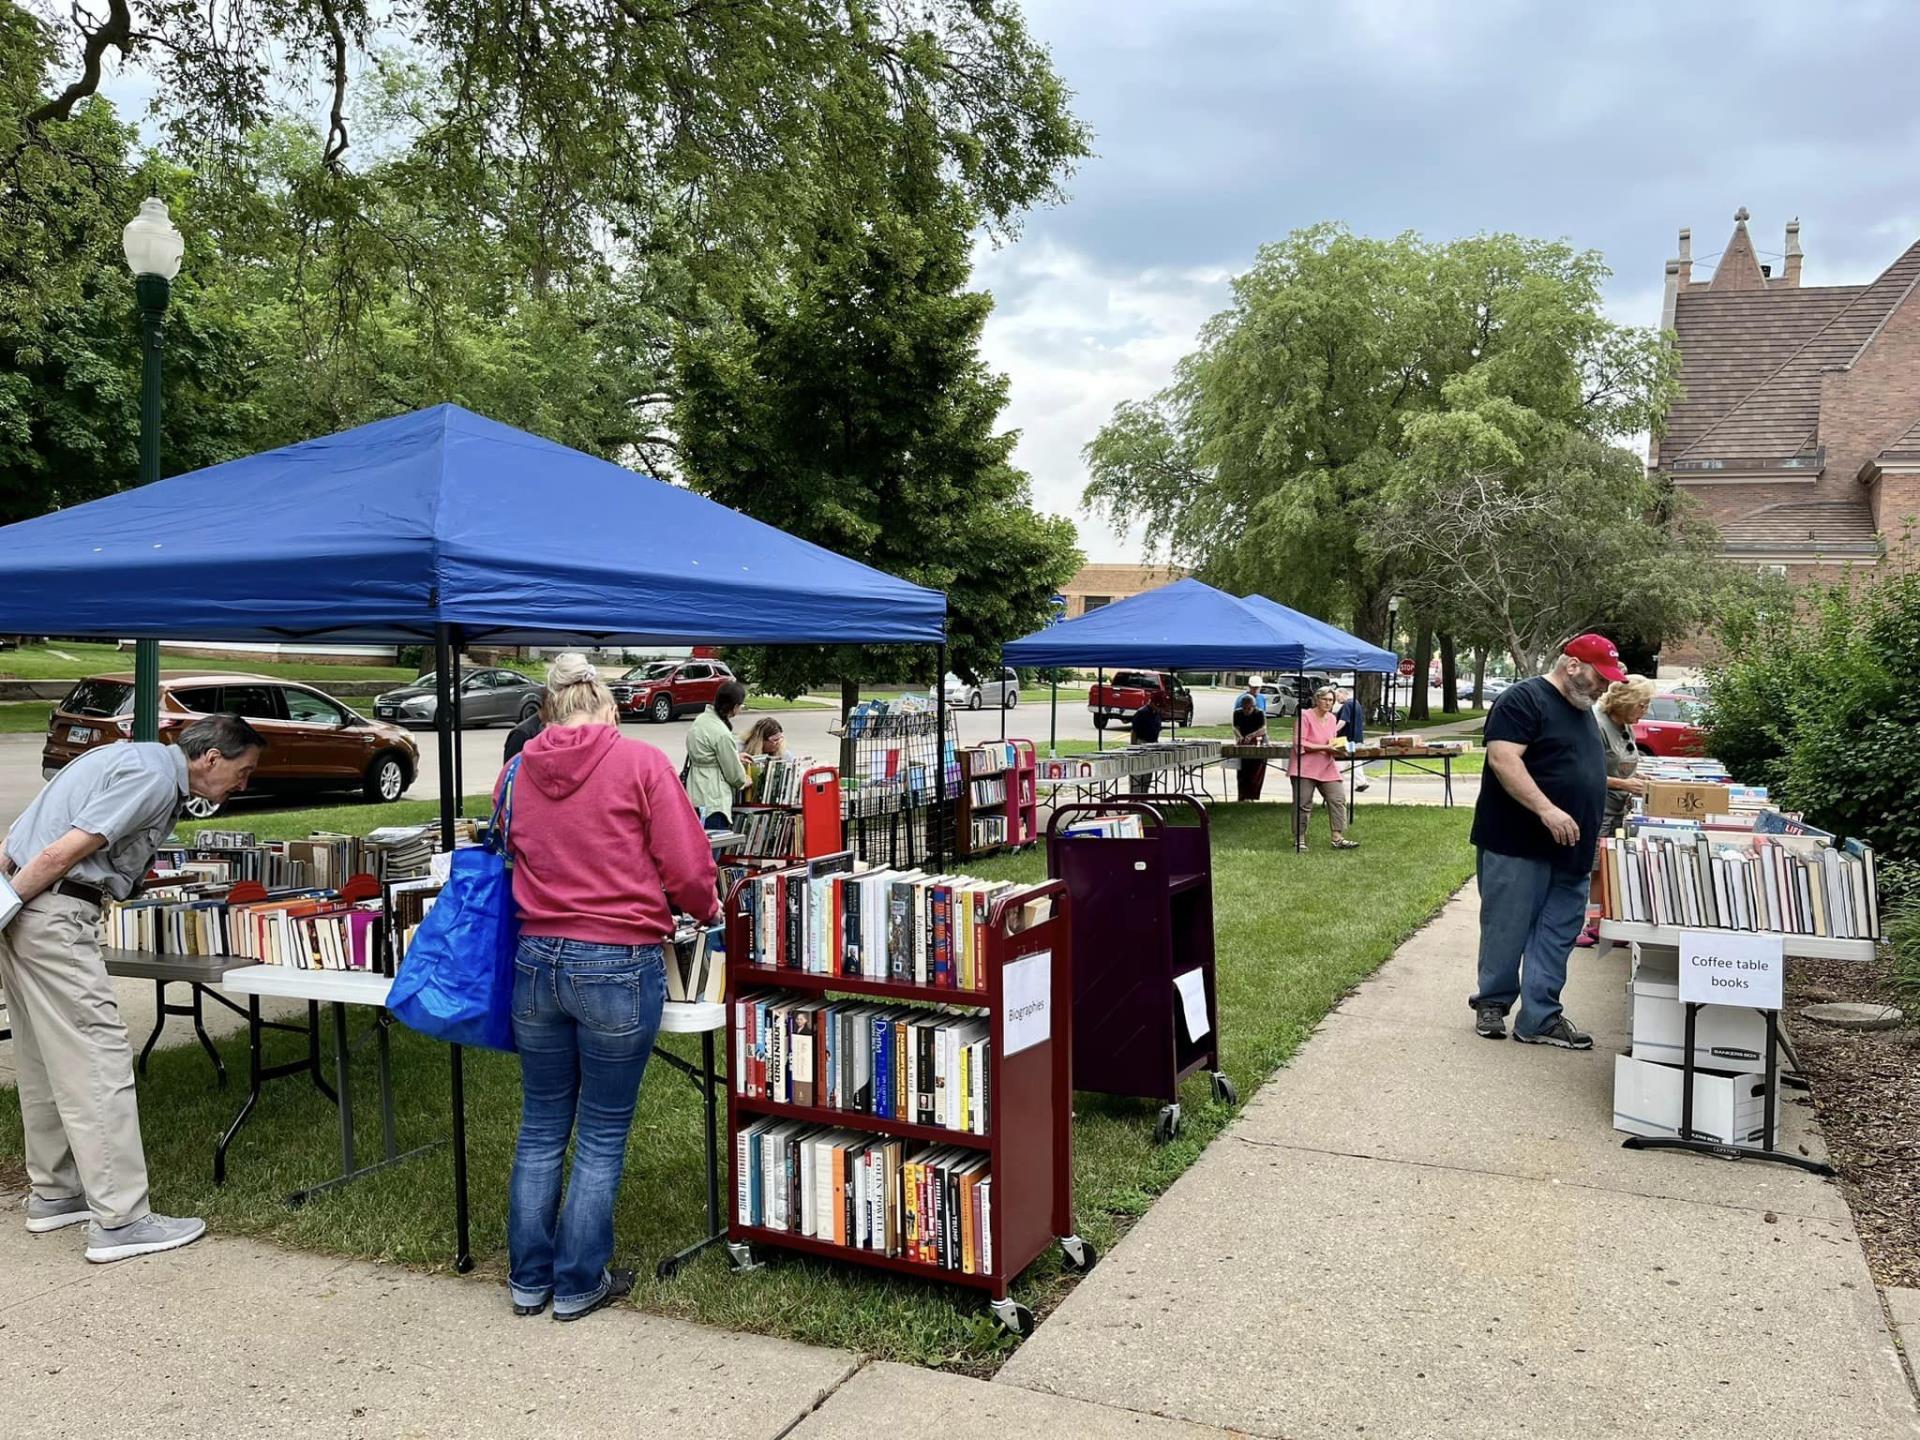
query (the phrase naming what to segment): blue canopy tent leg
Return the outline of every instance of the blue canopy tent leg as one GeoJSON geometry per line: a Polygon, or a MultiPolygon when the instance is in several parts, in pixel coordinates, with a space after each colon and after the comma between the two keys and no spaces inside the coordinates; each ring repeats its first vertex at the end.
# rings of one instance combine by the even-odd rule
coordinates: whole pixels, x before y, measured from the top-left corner
{"type": "Polygon", "coordinates": [[[1293,754],[1289,777],[1292,793],[1293,825],[1296,854],[1305,845],[1307,828],[1303,814],[1303,789],[1299,776],[1300,762],[1303,754],[1302,739],[1304,711],[1299,698],[1304,682],[1304,671],[1296,671],[1296,700],[1293,754]]]}
{"type": "MultiPolygon", "coordinates": [[[[1096,717],[1096,747],[1098,751],[1104,751],[1104,728],[1098,722],[1096,717]]],[[[1105,687],[1105,673],[1103,665],[1097,671],[1097,677],[1095,694],[1105,687]]]]}
{"type": "Polygon", "coordinates": [[[453,791],[456,817],[464,815],[463,750],[463,705],[464,677],[461,666],[461,645],[452,645],[452,674],[451,678],[453,753],[453,791]]]}
{"type": "Polygon", "coordinates": [[[1056,666],[1051,684],[1051,694],[1049,740],[1049,758],[1057,758],[1058,671],[1056,666]]]}
{"type": "MultiPolygon", "coordinates": [[[[932,865],[936,874],[943,869],[946,856],[945,845],[947,766],[946,743],[946,694],[947,644],[944,638],[937,644],[935,692],[936,724],[934,798],[934,837],[931,845],[932,865]]],[[[944,635],[945,622],[943,618],[942,627],[944,635]]]]}
{"type": "Polygon", "coordinates": [[[1004,743],[1007,737],[1006,732],[1007,695],[1005,687],[1006,681],[1006,670],[1004,658],[1004,650],[1001,650],[998,661],[1001,681],[1000,698],[1000,739],[1004,743]]]}
{"type": "MultiPolygon", "coordinates": [[[[455,697],[451,681],[455,650],[453,628],[441,623],[435,629],[436,722],[440,770],[440,816],[442,851],[453,850],[456,814],[455,697]]],[[[474,1264],[471,1251],[463,1051],[458,1044],[450,1046],[450,1071],[456,1231],[455,1271],[462,1274],[471,1270],[474,1264]]]]}

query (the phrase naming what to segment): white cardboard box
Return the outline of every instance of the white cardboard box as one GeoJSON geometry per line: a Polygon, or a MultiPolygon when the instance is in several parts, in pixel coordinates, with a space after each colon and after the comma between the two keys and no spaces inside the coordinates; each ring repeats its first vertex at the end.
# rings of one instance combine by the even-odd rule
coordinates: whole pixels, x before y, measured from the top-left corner
{"type": "MultiPolygon", "coordinates": [[[[1676,967],[1644,959],[1637,966],[1629,988],[1630,1026],[1633,1058],[1678,1066],[1684,1060],[1685,1006],[1679,999],[1676,967]]],[[[1747,1007],[1711,1005],[1702,1005],[1696,1019],[1694,1062],[1700,1068],[1736,1072],[1764,1070],[1766,1034],[1764,1013],[1747,1007]]]]}
{"type": "MultiPolygon", "coordinates": [[[[1678,1065],[1664,1065],[1616,1055],[1613,1128],[1630,1134],[1657,1136],[1678,1134],[1681,1120],[1683,1070],[1678,1065]]],[[[1694,1076],[1693,1138],[1725,1144],[1759,1145],[1762,1139],[1764,1115],[1760,1101],[1765,1077],[1754,1073],[1732,1074],[1696,1069],[1694,1076]]],[[[1777,1087],[1775,1094],[1775,1143],[1779,1144],[1777,1087]]]]}

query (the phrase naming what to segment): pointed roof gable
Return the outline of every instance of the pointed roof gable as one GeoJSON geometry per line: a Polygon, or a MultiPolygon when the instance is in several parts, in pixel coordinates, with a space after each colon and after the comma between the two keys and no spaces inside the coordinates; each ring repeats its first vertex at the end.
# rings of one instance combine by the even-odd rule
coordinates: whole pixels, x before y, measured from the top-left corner
{"type": "MultiPolygon", "coordinates": [[[[1677,462],[1710,458],[1784,458],[1812,450],[1818,435],[1822,370],[1850,364],[1920,279],[1920,241],[1916,243],[1871,284],[1861,289],[1763,290],[1724,298],[1738,308],[1732,329],[1761,338],[1773,332],[1776,315],[1795,314],[1810,320],[1826,309],[1827,318],[1718,418],[1683,441],[1669,441],[1662,453],[1677,462]]],[[[1691,392],[1695,381],[1694,361],[1684,323],[1680,331],[1684,384],[1691,392]]],[[[1762,359],[1771,362],[1787,347],[1781,344],[1759,344],[1762,359]]]]}
{"type": "Polygon", "coordinates": [[[1713,291],[1765,290],[1766,278],[1762,272],[1747,229],[1748,211],[1743,205],[1735,214],[1735,229],[1722,255],[1710,285],[1713,291]]]}

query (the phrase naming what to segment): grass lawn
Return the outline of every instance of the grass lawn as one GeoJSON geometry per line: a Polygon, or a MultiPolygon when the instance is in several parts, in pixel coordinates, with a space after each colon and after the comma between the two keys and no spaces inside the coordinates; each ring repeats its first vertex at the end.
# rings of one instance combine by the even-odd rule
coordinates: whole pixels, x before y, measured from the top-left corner
{"type": "MultiPolygon", "coordinates": [[[[1483,772],[1485,759],[1484,752],[1457,754],[1452,761],[1453,775],[1476,775],[1483,772]]],[[[1098,740],[1060,740],[1055,748],[1060,756],[1094,753],[1101,747],[1098,740]]],[[[1192,727],[1179,730],[1179,736],[1194,738],[1230,738],[1230,727],[1192,727]]],[[[1431,767],[1438,773],[1439,760],[1403,762],[1395,766],[1396,777],[1419,777],[1411,767],[1413,763],[1431,767]]],[[[1113,731],[1104,748],[1109,749],[1125,748],[1128,743],[1125,730],[1113,731]]],[[[1368,762],[1369,774],[1385,775],[1387,764],[1384,760],[1372,760],[1368,762]]],[[[1043,754],[1047,753],[1045,741],[1037,741],[1043,754]]]]}
{"type": "MultiPolygon", "coordinates": [[[[300,810],[250,812],[243,804],[208,821],[181,821],[175,832],[185,840],[207,829],[252,832],[261,842],[304,838],[320,830],[363,835],[387,826],[419,824],[438,819],[438,799],[407,799],[387,804],[361,803],[300,810]]],[[[468,796],[464,809],[466,815],[485,815],[492,809],[490,794],[468,796]]]]}
{"type": "MultiPolygon", "coordinates": [[[[164,673],[253,673],[323,684],[328,680],[367,680],[406,684],[418,673],[411,667],[203,658],[164,653],[161,661],[164,673]]],[[[110,644],[75,642],[0,652],[0,678],[39,679],[80,678],[101,673],[132,672],[135,656],[110,644]]]]}
{"type": "Polygon", "coordinates": [[[814,711],[837,708],[837,701],[818,696],[803,696],[793,699],[771,696],[751,695],[744,706],[745,713],[796,711],[814,711]]]}
{"type": "MultiPolygon", "coordinates": [[[[1471,872],[1466,811],[1407,806],[1370,813],[1363,849],[1288,854],[1289,809],[1266,803],[1213,810],[1218,972],[1225,1064],[1245,1099],[1292,1056],[1333,1004],[1437,910],[1471,872]]],[[[652,1279],[653,1261],[700,1234],[703,1189],[698,1092],[678,1074],[655,1065],[643,1086],[617,1218],[620,1256],[642,1272],[632,1304],[651,1312],[977,1373],[989,1372],[1011,1344],[972,1292],[794,1257],[750,1275],[731,1275],[721,1253],[711,1251],[669,1284],[652,1279]]],[[[211,1089],[206,1061],[194,1046],[159,1051],[139,1088],[156,1204],[173,1214],[205,1214],[218,1233],[250,1235],[317,1251],[444,1269],[453,1248],[449,1154],[443,1149],[289,1211],[283,1196],[328,1174],[338,1159],[334,1111],[310,1085],[276,1081],[231,1153],[228,1185],[211,1185],[211,1147],[241,1102],[238,1092],[211,1089]]],[[[1171,1145],[1153,1146],[1154,1104],[1084,1094],[1077,1103],[1075,1166],[1077,1228],[1103,1252],[1184,1171],[1231,1118],[1200,1075],[1184,1086],[1185,1129],[1171,1145]]],[[[510,1056],[469,1051],[467,1077],[474,1243],[481,1284],[503,1282],[506,1188],[519,1106],[518,1068],[510,1056]]],[[[394,1056],[399,1136],[404,1149],[448,1134],[447,1061],[443,1047],[397,1029],[394,1056]]],[[[274,833],[430,812],[418,804],[219,822],[274,833]]],[[[1015,1293],[1043,1314],[1071,1284],[1051,1251],[1020,1280],[1015,1293]]],[[[369,1155],[379,1144],[370,1046],[355,1055],[359,1138],[369,1155]]],[[[1044,875],[1044,854],[1034,851],[970,864],[977,874],[1035,881],[1044,875]]],[[[0,1171],[19,1165],[21,1142],[17,1106],[0,1100],[0,1171]]],[[[269,1061],[294,1058],[300,1042],[280,1034],[268,1039],[269,1061]]],[[[229,1070],[245,1075],[244,1040],[222,1042],[229,1070]]],[[[698,1049],[689,1037],[663,1037],[663,1045],[692,1060],[698,1049]]]]}
{"type": "Polygon", "coordinates": [[[49,701],[31,701],[0,704],[0,734],[45,733],[52,705],[49,701]]]}

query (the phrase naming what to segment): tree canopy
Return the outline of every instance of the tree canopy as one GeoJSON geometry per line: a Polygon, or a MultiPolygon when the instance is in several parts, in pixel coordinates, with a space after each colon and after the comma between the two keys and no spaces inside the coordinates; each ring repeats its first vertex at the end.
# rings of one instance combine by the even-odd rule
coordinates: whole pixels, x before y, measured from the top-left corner
{"type": "Polygon", "coordinates": [[[1638,481],[1639,463],[1617,443],[1657,424],[1673,394],[1675,363],[1660,335],[1611,324],[1601,312],[1600,286],[1607,272],[1597,253],[1513,235],[1483,235],[1439,245],[1408,234],[1380,241],[1325,223],[1263,248],[1164,392],[1120,407],[1088,448],[1088,505],[1116,522],[1144,521],[1150,542],[1234,590],[1257,590],[1316,613],[1349,617],[1357,634],[1383,640],[1388,595],[1403,590],[1428,621],[1464,634],[1497,635],[1519,664],[1533,665],[1545,636],[1575,613],[1614,613],[1625,596],[1656,630],[1692,623],[1700,606],[1677,590],[1685,567],[1654,565],[1655,556],[1699,554],[1699,525],[1668,526],[1674,502],[1638,481]],[[1553,550],[1558,566],[1538,566],[1535,543],[1574,517],[1591,541],[1584,558],[1553,550]],[[1530,563],[1509,585],[1486,572],[1493,560],[1510,556],[1530,563]],[[1537,614],[1521,593],[1538,584],[1537,614]]]}

